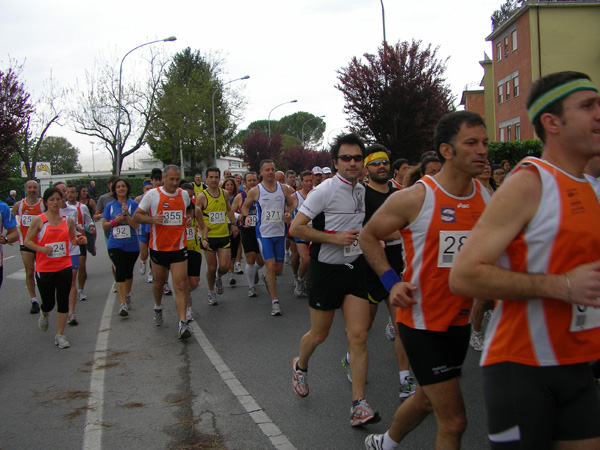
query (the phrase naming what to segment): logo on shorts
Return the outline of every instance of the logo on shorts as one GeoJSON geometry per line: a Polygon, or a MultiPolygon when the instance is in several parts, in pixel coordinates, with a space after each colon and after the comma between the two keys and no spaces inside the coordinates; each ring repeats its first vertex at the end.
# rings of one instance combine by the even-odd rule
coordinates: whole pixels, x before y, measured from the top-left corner
{"type": "Polygon", "coordinates": [[[454,208],[442,207],[441,210],[441,218],[442,222],[449,223],[457,222],[456,221],[456,214],[454,208]]]}
{"type": "Polygon", "coordinates": [[[164,209],[168,209],[169,207],[169,202],[163,202],[163,207],[164,209]]]}

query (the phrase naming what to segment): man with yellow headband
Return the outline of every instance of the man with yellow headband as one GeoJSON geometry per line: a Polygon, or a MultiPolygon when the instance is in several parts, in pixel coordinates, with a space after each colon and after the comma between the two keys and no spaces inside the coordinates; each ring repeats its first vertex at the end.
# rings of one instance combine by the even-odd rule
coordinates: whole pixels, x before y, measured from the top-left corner
{"type": "Polygon", "coordinates": [[[493,449],[520,448],[600,449],[600,400],[588,363],[600,357],[600,204],[588,181],[584,177],[584,169],[591,158],[600,155],[600,96],[587,75],[576,72],[561,72],[545,76],[533,84],[527,103],[529,115],[537,134],[544,144],[541,159],[529,157],[520,162],[496,193],[462,248],[450,274],[450,287],[458,294],[500,299],[487,330],[481,361],[483,368],[484,394],[488,418],[488,435],[493,449]]]}

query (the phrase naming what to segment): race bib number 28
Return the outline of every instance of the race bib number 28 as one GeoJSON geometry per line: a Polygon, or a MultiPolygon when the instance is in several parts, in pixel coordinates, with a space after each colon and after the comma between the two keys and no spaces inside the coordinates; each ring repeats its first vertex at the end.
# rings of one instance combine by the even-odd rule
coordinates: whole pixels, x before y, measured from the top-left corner
{"type": "Polygon", "coordinates": [[[454,260],[471,231],[449,231],[440,231],[438,258],[438,267],[443,268],[451,268],[454,260]]]}

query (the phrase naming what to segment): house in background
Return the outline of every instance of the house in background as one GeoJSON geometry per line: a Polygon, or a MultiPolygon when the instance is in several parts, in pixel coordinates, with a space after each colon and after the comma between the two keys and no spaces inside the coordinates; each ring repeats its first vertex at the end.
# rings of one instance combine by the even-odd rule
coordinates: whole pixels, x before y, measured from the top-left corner
{"type": "Polygon", "coordinates": [[[480,63],[484,69],[484,94],[475,94],[484,97],[485,106],[482,115],[479,101],[468,103],[469,91],[464,92],[465,109],[477,112],[485,117],[490,139],[497,141],[505,141],[535,138],[533,127],[528,119],[526,104],[527,95],[533,82],[550,73],[568,70],[583,72],[589,75],[596,84],[600,84],[600,0],[564,0],[544,1],[530,0],[518,9],[506,20],[498,25],[486,40],[492,42],[492,58],[485,58],[480,63]]]}

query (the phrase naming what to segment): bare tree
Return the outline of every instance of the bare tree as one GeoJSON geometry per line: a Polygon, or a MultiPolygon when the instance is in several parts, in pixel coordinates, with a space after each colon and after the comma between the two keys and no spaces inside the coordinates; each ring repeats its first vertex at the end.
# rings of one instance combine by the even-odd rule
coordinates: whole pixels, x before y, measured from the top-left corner
{"type": "Polygon", "coordinates": [[[103,142],[112,158],[113,173],[120,172],[124,159],[138,150],[146,143],[146,135],[151,124],[156,118],[154,107],[168,60],[163,52],[157,52],[150,48],[149,53],[147,78],[130,76],[123,78],[121,98],[121,124],[120,128],[121,138],[119,143],[117,130],[119,79],[119,65],[116,59],[112,64],[102,60],[98,62],[94,72],[86,72],[86,88],[82,90],[74,89],[73,95],[74,103],[70,112],[75,132],[98,139],[103,142]]]}
{"type": "Polygon", "coordinates": [[[41,145],[47,132],[52,124],[56,124],[61,125],[58,121],[63,112],[65,92],[51,76],[44,84],[44,89],[42,94],[39,99],[34,101],[35,112],[30,115],[28,119],[25,127],[18,140],[13,144],[13,148],[19,155],[24,165],[27,178],[32,180],[35,176],[35,170],[38,160],[38,156],[41,145]]]}

